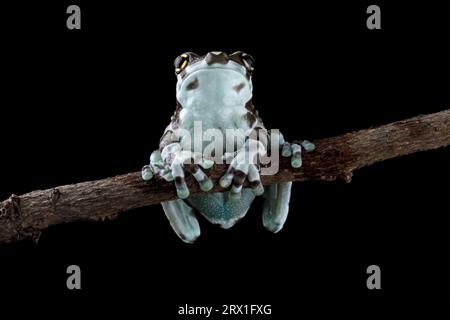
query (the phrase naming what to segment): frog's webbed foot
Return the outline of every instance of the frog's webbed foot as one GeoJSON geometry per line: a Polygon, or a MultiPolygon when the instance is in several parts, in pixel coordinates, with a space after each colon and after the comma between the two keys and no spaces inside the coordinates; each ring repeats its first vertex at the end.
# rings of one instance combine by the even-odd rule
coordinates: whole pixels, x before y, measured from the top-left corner
{"type": "Polygon", "coordinates": [[[168,219],[173,229],[180,239],[187,243],[193,243],[200,235],[200,229],[198,221],[192,208],[184,202],[184,200],[179,199],[177,200],[168,201],[166,202],[162,202],[162,206],[166,216],[168,219]]]}
{"type": "Polygon", "coordinates": [[[280,183],[274,184],[266,186],[264,194],[263,213],[263,226],[270,231],[275,233],[281,230],[287,218],[289,209],[289,205],[292,182],[284,182],[280,183]]]}
{"type": "Polygon", "coordinates": [[[232,160],[224,176],[219,181],[222,188],[227,188],[232,185],[229,195],[231,200],[237,200],[241,198],[241,193],[243,185],[246,179],[248,179],[250,185],[255,195],[259,196],[264,193],[264,188],[261,182],[258,166],[254,162],[257,156],[264,152],[265,154],[265,149],[261,142],[253,140],[250,141],[244,146],[242,150],[238,151],[232,160]]]}
{"type": "Polygon", "coordinates": [[[185,171],[191,174],[197,181],[201,189],[206,192],[212,189],[213,185],[212,181],[204,172],[201,168],[207,169],[211,168],[214,162],[212,160],[202,159],[201,156],[189,151],[184,151],[178,143],[173,143],[166,146],[161,153],[157,150],[153,152],[150,158],[150,165],[145,166],[142,170],[142,178],[145,180],[150,180],[155,173],[167,181],[175,181],[175,185],[178,197],[182,199],[189,197],[189,190],[185,181],[185,171]]]}
{"type": "Polygon", "coordinates": [[[282,150],[281,152],[282,156],[287,157],[291,157],[291,163],[292,167],[297,168],[301,167],[302,163],[302,149],[308,152],[312,151],[315,149],[315,145],[307,140],[303,140],[302,142],[296,141],[291,142],[293,143],[285,142],[282,145],[282,150]]]}

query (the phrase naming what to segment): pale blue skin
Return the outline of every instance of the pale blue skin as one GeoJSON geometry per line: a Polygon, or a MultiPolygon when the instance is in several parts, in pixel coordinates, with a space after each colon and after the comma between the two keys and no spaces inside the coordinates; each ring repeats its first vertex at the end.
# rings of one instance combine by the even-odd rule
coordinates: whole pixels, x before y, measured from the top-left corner
{"type": "MultiPolygon", "coordinates": [[[[207,220],[224,228],[229,228],[245,215],[256,196],[263,194],[264,199],[263,210],[263,224],[269,231],[276,232],[282,229],[287,217],[292,183],[286,182],[262,187],[257,166],[243,161],[238,155],[247,144],[236,145],[235,156],[228,172],[219,182],[224,189],[231,185],[231,190],[220,193],[208,193],[189,198],[189,191],[184,181],[186,167],[183,162],[190,150],[183,144],[184,138],[176,128],[181,128],[192,132],[193,122],[201,120],[203,129],[216,128],[241,128],[250,134],[254,130],[265,129],[259,116],[254,123],[249,123],[245,117],[250,112],[245,106],[252,97],[252,84],[247,63],[238,63],[231,59],[224,53],[213,52],[184,67],[184,76],[178,75],[177,90],[177,99],[182,108],[178,118],[172,121],[167,128],[165,133],[169,132],[173,136],[163,148],[152,153],[150,164],[142,169],[142,178],[147,181],[157,174],[169,181],[174,180],[179,199],[161,203],[164,211],[176,234],[186,243],[193,243],[200,236],[200,229],[195,211],[201,213],[207,220]],[[236,173],[238,171],[251,182],[252,188],[241,188],[243,181],[236,183],[236,173]],[[219,63],[206,63],[212,54],[227,58],[219,63]],[[234,89],[239,85],[242,89],[238,90],[234,89]]],[[[312,151],[315,145],[307,141],[297,144],[286,143],[280,135],[279,140],[282,156],[291,157],[292,167],[301,167],[301,150],[312,151]]],[[[214,164],[206,160],[191,172],[199,184],[201,189],[206,192],[213,187],[212,181],[204,174],[201,168],[209,168],[214,164]]],[[[255,142],[249,139],[247,143],[255,142]]],[[[264,150],[265,146],[259,145],[264,150]]]]}

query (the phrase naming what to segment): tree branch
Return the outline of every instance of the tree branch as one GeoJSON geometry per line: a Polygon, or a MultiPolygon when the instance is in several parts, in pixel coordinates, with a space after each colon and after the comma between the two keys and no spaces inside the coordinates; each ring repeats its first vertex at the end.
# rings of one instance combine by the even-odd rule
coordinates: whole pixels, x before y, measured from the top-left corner
{"type": "MultiPolygon", "coordinates": [[[[11,242],[27,237],[38,238],[40,232],[49,226],[61,223],[85,220],[101,220],[114,217],[121,212],[158,203],[177,198],[173,184],[156,178],[147,183],[142,180],[139,172],[104,179],[62,186],[51,189],[34,191],[20,196],[13,195],[8,199],[0,203],[0,243],[11,242]]],[[[350,183],[353,171],[380,161],[413,153],[443,147],[450,144],[450,109],[438,113],[421,116],[373,128],[315,141],[316,151],[303,154],[304,164],[300,169],[291,168],[289,159],[280,157],[280,170],[275,176],[261,176],[264,185],[285,181],[323,180],[332,181],[339,177],[350,183]]],[[[223,191],[217,182],[226,170],[227,165],[215,165],[209,174],[215,183],[214,192],[223,191]]],[[[188,177],[187,181],[192,196],[201,192],[192,177],[188,177]]]]}

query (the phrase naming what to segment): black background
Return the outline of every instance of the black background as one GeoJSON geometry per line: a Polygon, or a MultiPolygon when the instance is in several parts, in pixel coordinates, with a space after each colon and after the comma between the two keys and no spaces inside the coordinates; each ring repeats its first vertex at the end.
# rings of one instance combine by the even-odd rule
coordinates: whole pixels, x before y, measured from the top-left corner
{"type": "MultiPolygon", "coordinates": [[[[42,188],[100,178],[140,170],[157,143],[175,108],[175,80],[172,64],[174,58],[185,50],[200,53],[215,50],[230,52],[241,50],[252,54],[257,62],[254,78],[254,102],[268,128],[279,128],[288,139],[307,138],[312,140],[446,109],[450,107],[450,5],[433,2],[339,2],[243,4],[236,2],[186,2],[163,5],[118,2],[58,1],[53,4],[30,2],[1,6],[2,57],[0,199],[42,188]],[[82,13],[82,30],[66,30],[67,5],[79,3],[82,13]],[[367,5],[379,4],[382,12],[382,30],[366,29],[367,5]]],[[[223,230],[201,219],[202,235],[194,245],[183,244],[172,231],[159,205],[123,213],[115,221],[76,223],[50,227],[35,246],[30,240],[0,246],[0,289],[3,309],[15,301],[45,301],[33,313],[52,314],[54,305],[70,306],[70,311],[93,307],[101,311],[144,311],[147,317],[175,318],[179,305],[273,304],[273,319],[285,319],[288,315],[356,310],[356,306],[364,306],[371,312],[390,305],[402,310],[416,301],[448,302],[450,281],[449,195],[450,191],[450,148],[389,160],[358,171],[351,183],[306,182],[294,184],[288,221],[283,231],[275,235],[264,230],[261,221],[261,201],[256,201],[244,220],[230,230],[223,230]],[[373,263],[382,267],[382,290],[370,292],[366,287],[366,268],[373,263]],[[66,290],[66,267],[74,263],[82,268],[82,291],[66,290]]]]}

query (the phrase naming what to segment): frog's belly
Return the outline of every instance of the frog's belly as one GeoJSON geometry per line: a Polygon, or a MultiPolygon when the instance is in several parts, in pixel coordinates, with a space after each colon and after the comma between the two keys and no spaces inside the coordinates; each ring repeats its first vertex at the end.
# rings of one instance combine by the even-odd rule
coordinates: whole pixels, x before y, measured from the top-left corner
{"type": "Polygon", "coordinates": [[[189,198],[188,203],[197,210],[212,223],[219,224],[224,228],[229,228],[235,224],[240,219],[245,216],[255,196],[251,189],[242,189],[241,199],[236,201],[230,200],[228,198],[228,192],[220,193],[209,193],[189,198]]]}

